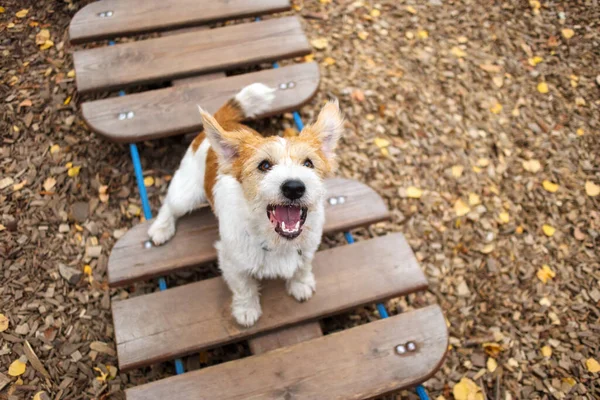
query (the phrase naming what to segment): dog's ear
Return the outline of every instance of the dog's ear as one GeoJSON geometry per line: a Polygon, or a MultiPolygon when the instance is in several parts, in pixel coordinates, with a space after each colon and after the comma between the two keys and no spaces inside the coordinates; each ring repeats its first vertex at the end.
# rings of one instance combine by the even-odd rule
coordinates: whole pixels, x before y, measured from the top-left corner
{"type": "Polygon", "coordinates": [[[231,162],[238,156],[239,136],[232,132],[225,131],[212,115],[211,115],[199,106],[197,106],[201,115],[205,134],[211,146],[216,153],[220,160],[227,163],[231,162]]]}
{"type": "Polygon", "coordinates": [[[339,103],[337,99],[334,99],[327,102],[327,103],[322,109],[315,123],[303,130],[304,135],[306,130],[310,134],[315,135],[319,140],[321,144],[321,149],[328,159],[335,159],[335,151],[339,139],[343,132],[344,121],[339,108],[339,103]]]}

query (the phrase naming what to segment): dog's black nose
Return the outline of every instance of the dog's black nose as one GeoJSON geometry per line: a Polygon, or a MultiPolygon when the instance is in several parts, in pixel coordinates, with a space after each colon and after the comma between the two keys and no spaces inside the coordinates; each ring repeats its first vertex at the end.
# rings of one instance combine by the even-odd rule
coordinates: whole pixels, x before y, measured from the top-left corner
{"type": "Polygon", "coordinates": [[[305,194],[306,188],[303,182],[299,180],[288,180],[283,183],[281,187],[282,192],[285,197],[291,200],[295,200],[300,198],[305,194]]]}

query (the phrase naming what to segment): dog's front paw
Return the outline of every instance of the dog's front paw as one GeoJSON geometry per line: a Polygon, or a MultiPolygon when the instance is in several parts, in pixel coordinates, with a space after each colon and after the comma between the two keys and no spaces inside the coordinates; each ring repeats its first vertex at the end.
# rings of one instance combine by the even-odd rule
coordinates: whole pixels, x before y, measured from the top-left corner
{"type": "Polygon", "coordinates": [[[155,245],[160,245],[168,241],[174,236],[175,232],[175,223],[173,219],[169,219],[163,220],[157,219],[151,226],[148,231],[148,234],[155,245]]]}
{"type": "Polygon", "coordinates": [[[244,304],[235,304],[232,308],[232,314],[235,319],[239,325],[246,327],[250,327],[255,324],[262,314],[260,303],[255,301],[248,302],[244,302],[244,304]]]}
{"type": "Polygon", "coordinates": [[[302,280],[293,279],[287,282],[287,288],[288,294],[295,298],[299,302],[305,301],[311,298],[316,289],[316,283],[312,274],[309,276],[302,280]]]}

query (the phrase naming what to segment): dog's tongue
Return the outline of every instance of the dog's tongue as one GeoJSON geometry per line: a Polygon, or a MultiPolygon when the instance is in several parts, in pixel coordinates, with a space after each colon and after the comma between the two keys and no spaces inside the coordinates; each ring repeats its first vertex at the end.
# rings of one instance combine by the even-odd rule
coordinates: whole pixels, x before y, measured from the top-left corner
{"type": "Polygon", "coordinates": [[[275,219],[280,222],[285,222],[285,225],[289,227],[294,227],[299,220],[300,222],[301,214],[301,208],[297,206],[276,206],[275,208],[274,215],[275,219]]]}

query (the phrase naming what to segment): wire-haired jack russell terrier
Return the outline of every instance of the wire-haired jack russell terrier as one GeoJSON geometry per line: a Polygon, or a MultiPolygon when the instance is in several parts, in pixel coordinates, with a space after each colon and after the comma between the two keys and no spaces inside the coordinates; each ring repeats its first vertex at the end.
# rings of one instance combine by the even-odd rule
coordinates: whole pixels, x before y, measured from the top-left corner
{"type": "Polygon", "coordinates": [[[199,107],[205,129],[192,142],[170,184],[166,198],[157,217],[148,232],[156,246],[166,242],[175,234],[177,219],[208,201],[218,218],[220,239],[215,245],[222,275],[233,294],[232,313],[239,325],[252,326],[261,316],[258,279],[279,278],[285,279],[288,293],[299,301],[305,301],[313,295],[316,285],[312,269],[312,260],[321,240],[324,221],[325,178],[336,170],[335,149],[343,128],[343,121],[337,101],[330,101],[322,109],[315,123],[307,126],[298,134],[281,137],[265,137],[239,122],[264,112],[275,98],[275,90],[257,82],[244,88],[212,116],[199,107]]]}

